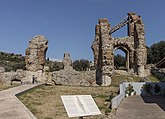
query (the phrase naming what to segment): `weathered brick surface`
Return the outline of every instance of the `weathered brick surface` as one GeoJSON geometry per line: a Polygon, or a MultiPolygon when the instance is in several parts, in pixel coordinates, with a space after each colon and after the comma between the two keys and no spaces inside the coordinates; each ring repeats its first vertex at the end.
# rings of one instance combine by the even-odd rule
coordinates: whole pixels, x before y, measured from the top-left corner
{"type": "Polygon", "coordinates": [[[91,47],[93,51],[94,57],[94,61],[96,68],[97,66],[96,77],[97,75],[96,80],[98,84],[106,86],[111,84],[111,76],[113,75],[114,69],[114,52],[116,49],[120,49],[124,51],[126,54],[127,61],[126,63],[126,67],[128,71],[133,71],[134,74],[139,76],[142,77],[146,76],[145,73],[145,67],[147,59],[147,51],[145,42],[144,31],[144,25],[140,16],[139,16],[134,13],[128,13],[128,16],[132,19],[128,25],[129,25],[129,29],[128,30],[129,32],[127,37],[119,38],[112,38],[110,31],[111,30],[110,25],[108,21],[109,20],[105,18],[99,19],[99,23],[96,25],[95,30],[95,39],[91,47]]]}

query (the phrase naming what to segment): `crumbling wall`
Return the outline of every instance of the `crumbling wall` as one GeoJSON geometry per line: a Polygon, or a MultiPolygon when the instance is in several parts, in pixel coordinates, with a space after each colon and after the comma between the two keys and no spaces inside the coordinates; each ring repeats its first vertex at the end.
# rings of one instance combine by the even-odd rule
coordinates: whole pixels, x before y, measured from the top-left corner
{"type": "Polygon", "coordinates": [[[145,42],[144,31],[144,25],[140,16],[139,16],[134,13],[128,13],[128,17],[130,21],[124,21],[117,25],[115,29],[119,29],[119,27],[123,25],[128,24],[128,35],[127,37],[119,38],[112,38],[110,25],[108,21],[109,20],[105,18],[99,19],[99,23],[96,25],[95,30],[95,38],[91,47],[93,51],[94,57],[94,62],[96,69],[96,83],[100,85],[107,86],[111,84],[111,78],[113,74],[114,70],[114,52],[116,49],[120,49],[124,51],[126,54],[126,67],[128,72],[131,72],[140,77],[145,77],[146,75],[146,71],[145,67],[147,59],[147,51],[145,42]]]}
{"type": "Polygon", "coordinates": [[[55,71],[51,73],[51,80],[57,85],[66,85],[81,86],[91,86],[96,84],[95,79],[95,71],[82,71],[80,72],[73,69],[72,65],[72,61],[70,57],[70,54],[69,53],[65,53],[64,56],[63,60],[64,68],[64,69],[59,71],[55,71]]]}
{"type": "Polygon", "coordinates": [[[0,67],[0,84],[9,84],[10,85],[12,80],[21,80],[21,82],[24,77],[25,79],[26,73],[24,70],[20,69],[19,69],[15,71],[6,72],[4,68],[2,67],[0,67]]]}
{"type": "Polygon", "coordinates": [[[73,69],[74,70],[69,70],[63,69],[63,70],[52,72],[52,79],[55,83],[57,85],[64,85],[79,86],[92,86],[96,84],[95,81],[95,71],[81,71],[83,72],[76,71],[73,69]]]}
{"type": "Polygon", "coordinates": [[[26,68],[28,71],[32,71],[35,72],[39,70],[43,70],[44,68],[45,61],[47,48],[48,48],[48,41],[44,36],[40,35],[36,35],[36,36],[32,38],[29,42],[29,45],[27,49],[26,50],[26,55],[25,60],[26,64],[26,68]]]}
{"type": "Polygon", "coordinates": [[[46,55],[46,52],[48,48],[48,41],[44,36],[40,35],[36,35],[36,36],[32,38],[29,42],[28,48],[26,50],[26,55],[25,60],[27,72],[26,70],[26,76],[23,80],[26,82],[32,82],[32,78],[35,77],[35,80],[38,82],[42,82],[47,79],[45,79],[44,71],[46,55]]]}

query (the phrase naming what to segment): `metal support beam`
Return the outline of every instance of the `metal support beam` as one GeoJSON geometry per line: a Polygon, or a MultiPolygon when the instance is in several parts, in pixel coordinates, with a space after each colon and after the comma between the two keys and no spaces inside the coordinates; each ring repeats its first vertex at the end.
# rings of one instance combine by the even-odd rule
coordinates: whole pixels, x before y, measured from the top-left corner
{"type": "MultiPolygon", "coordinates": [[[[127,24],[128,24],[128,32],[130,32],[129,28],[130,26],[129,27],[131,20],[131,19],[129,15],[125,17],[121,22],[111,29],[109,34],[111,35],[113,33],[121,28],[127,24]]],[[[130,36],[130,33],[127,34],[130,36]]]]}

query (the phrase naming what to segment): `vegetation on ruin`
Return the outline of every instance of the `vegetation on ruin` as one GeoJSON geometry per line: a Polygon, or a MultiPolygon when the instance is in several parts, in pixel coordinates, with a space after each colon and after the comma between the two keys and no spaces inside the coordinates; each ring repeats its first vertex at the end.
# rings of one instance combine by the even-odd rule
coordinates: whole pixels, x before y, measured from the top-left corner
{"type": "MultiPolygon", "coordinates": [[[[23,94],[18,96],[18,97],[30,110],[38,119],[67,119],[68,117],[66,112],[64,108],[64,106],[60,97],[62,95],[92,95],[95,101],[102,113],[102,115],[94,116],[93,117],[93,118],[98,119],[104,119],[106,115],[112,114],[111,113],[110,104],[110,100],[115,96],[119,89],[118,87],[81,87],[61,86],[48,86],[42,85],[37,88],[35,88],[23,94]]],[[[91,118],[89,117],[90,118],[85,118],[87,119],[91,118]]]]}

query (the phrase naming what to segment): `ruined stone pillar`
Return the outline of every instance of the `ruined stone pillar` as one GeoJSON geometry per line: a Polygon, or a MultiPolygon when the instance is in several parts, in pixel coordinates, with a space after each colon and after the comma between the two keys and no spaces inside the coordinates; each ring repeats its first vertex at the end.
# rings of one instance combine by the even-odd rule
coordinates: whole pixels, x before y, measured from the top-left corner
{"type": "Polygon", "coordinates": [[[46,52],[48,48],[48,41],[44,36],[40,35],[36,35],[36,36],[32,38],[29,42],[28,48],[26,50],[26,54],[25,58],[26,68],[27,69],[25,79],[24,77],[24,81],[29,83],[33,83],[33,80],[35,79],[34,83],[35,82],[42,82],[47,79],[46,78],[44,74],[44,69],[46,54],[46,52]]]}
{"type": "Polygon", "coordinates": [[[73,69],[72,65],[72,61],[69,53],[64,53],[63,63],[64,67],[64,69],[73,69]]]}
{"type": "Polygon", "coordinates": [[[129,20],[130,18],[131,20],[132,21],[128,24],[129,28],[129,35],[133,37],[134,37],[134,47],[135,51],[134,54],[135,52],[134,59],[134,70],[137,75],[141,77],[144,77],[145,75],[145,67],[147,60],[147,51],[145,41],[144,25],[142,21],[142,18],[134,13],[128,13],[129,20]]]}
{"type": "Polygon", "coordinates": [[[100,34],[101,32],[100,36],[102,44],[101,50],[102,52],[102,84],[103,86],[107,86],[111,84],[111,78],[113,71],[113,48],[112,50],[113,46],[112,47],[113,43],[114,42],[110,42],[112,41],[110,34],[109,36],[110,30],[110,25],[107,19],[99,19],[100,25],[100,34]]]}
{"type": "Polygon", "coordinates": [[[110,25],[108,21],[108,19],[102,18],[103,19],[99,19],[99,23],[100,24],[96,25],[96,31],[95,40],[92,45],[92,47],[94,54],[94,60],[96,68],[96,83],[103,86],[107,86],[111,84],[111,78],[113,71],[113,41],[110,35],[109,36],[110,29],[110,25]]]}
{"type": "Polygon", "coordinates": [[[26,50],[26,58],[25,56],[26,68],[29,71],[37,72],[35,71],[42,70],[43,72],[44,68],[45,60],[46,56],[46,52],[48,47],[48,41],[44,36],[40,35],[36,35],[36,36],[32,38],[29,42],[29,45],[27,49],[26,50]]]}
{"type": "Polygon", "coordinates": [[[126,68],[128,72],[129,70],[130,63],[128,62],[130,62],[129,59],[130,59],[129,56],[130,58],[129,52],[126,52],[126,68]]]}
{"type": "Polygon", "coordinates": [[[147,60],[147,51],[146,47],[144,33],[145,35],[144,30],[144,25],[140,16],[137,17],[137,22],[135,24],[135,34],[134,38],[135,36],[135,40],[136,46],[135,53],[137,60],[136,58],[137,66],[137,72],[139,77],[144,77],[146,75],[145,72],[145,67],[147,60]]]}

